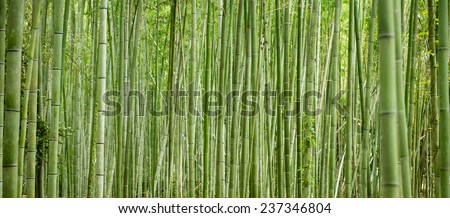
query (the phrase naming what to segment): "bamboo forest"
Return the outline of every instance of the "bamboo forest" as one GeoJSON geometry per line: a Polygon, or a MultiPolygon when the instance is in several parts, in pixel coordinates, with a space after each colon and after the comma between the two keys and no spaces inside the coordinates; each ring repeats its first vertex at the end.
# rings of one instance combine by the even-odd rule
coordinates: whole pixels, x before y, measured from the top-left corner
{"type": "Polygon", "coordinates": [[[0,0],[0,197],[9,198],[388,198],[450,198],[450,159],[449,52],[450,8],[447,0],[149,0],[0,0]]]}

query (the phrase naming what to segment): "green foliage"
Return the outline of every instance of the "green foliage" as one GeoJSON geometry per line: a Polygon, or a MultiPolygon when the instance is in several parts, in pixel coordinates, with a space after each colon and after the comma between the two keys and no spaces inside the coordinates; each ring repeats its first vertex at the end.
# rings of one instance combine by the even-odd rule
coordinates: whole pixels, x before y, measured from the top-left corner
{"type": "Polygon", "coordinates": [[[36,133],[36,141],[37,155],[36,153],[37,168],[42,168],[41,163],[46,163],[48,159],[47,158],[48,149],[49,143],[49,126],[47,121],[43,119],[38,115],[36,133]]]}

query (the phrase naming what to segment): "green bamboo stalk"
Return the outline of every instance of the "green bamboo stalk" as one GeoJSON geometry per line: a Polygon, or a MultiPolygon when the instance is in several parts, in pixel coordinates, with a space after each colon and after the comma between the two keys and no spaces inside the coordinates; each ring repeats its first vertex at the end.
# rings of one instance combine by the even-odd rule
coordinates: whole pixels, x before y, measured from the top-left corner
{"type": "Polygon", "coordinates": [[[18,161],[19,137],[20,115],[20,87],[22,52],[22,47],[24,12],[24,1],[9,1],[8,7],[9,5],[7,25],[6,63],[7,63],[5,70],[5,81],[4,128],[4,132],[3,151],[4,155],[3,160],[3,197],[10,198],[14,198],[18,197],[18,190],[17,186],[18,182],[18,161]]]}
{"type": "MultiPolygon", "coordinates": [[[[36,135],[37,113],[37,100],[38,66],[38,62],[39,54],[38,56],[40,38],[38,39],[39,35],[40,15],[40,0],[34,0],[33,3],[33,13],[32,36],[33,46],[36,48],[31,50],[33,53],[32,59],[30,63],[32,69],[30,81],[30,89],[29,93],[30,97],[29,103],[30,107],[30,115],[28,119],[28,126],[29,130],[28,135],[27,164],[27,169],[26,194],[28,198],[35,198],[35,174],[36,152],[36,135]]],[[[19,190],[23,186],[19,180],[18,186],[19,190]]]]}
{"type": "Polygon", "coordinates": [[[438,83],[439,105],[440,110],[439,117],[439,131],[440,161],[440,185],[441,197],[450,198],[450,186],[449,182],[450,178],[450,171],[448,170],[450,167],[450,135],[447,134],[450,128],[450,111],[449,104],[448,81],[448,27],[448,1],[439,0],[437,5],[439,22],[438,29],[438,41],[439,41],[437,49],[438,71],[438,83]]]}
{"type": "MultiPolygon", "coordinates": [[[[75,188],[77,184],[76,180],[77,180],[77,153],[78,148],[76,145],[76,135],[69,131],[70,128],[65,128],[68,136],[66,140],[71,142],[66,144],[69,148],[70,152],[70,161],[68,162],[69,170],[69,177],[68,181],[69,189],[69,197],[76,197],[75,188]]],[[[76,31],[78,27],[76,21],[76,15],[75,4],[71,4],[71,9],[72,14],[70,17],[70,22],[71,30],[70,41],[72,45],[70,48],[70,56],[76,59],[75,48],[75,40],[77,32],[76,31]]],[[[70,96],[74,96],[68,100],[70,106],[66,106],[66,108],[69,107],[72,111],[76,111],[75,104],[75,97],[73,94],[75,93],[74,89],[78,82],[74,82],[70,87],[70,96]]],[[[75,129],[76,124],[73,118],[74,114],[67,111],[65,112],[67,119],[67,124],[75,129]]],[[[70,74],[69,81],[78,81],[74,73],[74,66],[77,61],[71,61],[69,67],[70,74]]]]}
{"type": "Polygon", "coordinates": [[[107,31],[106,29],[107,25],[107,14],[108,6],[106,0],[102,0],[99,9],[100,13],[100,17],[98,49],[98,55],[99,59],[97,67],[97,89],[98,119],[97,135],[96,146],[97,146],[96,151],[96,197],[101,199],[104,195],[104,155],[105,133],[105,105],[103,101],[103,95],[106,91],[106,69],[107,41],[106,37],[107,31]]]}
{"type": "MultiPolygon", "coordinates": [[[[32,80],[30,88],[30,115],[28,119],[28,126],[29,130],[28,132],[27,165],[27,169],[26,192],[26,196],[29,198],[35,198],[35,188],[36,180],[35,182],[36,174],[36,151],[37,153],[36,144],[36,138],[37,116],[37,94],[38,72],[38,59],[32,62],[34,64],[32,76],[32,80]]],[[[37,52],[35,52],[35,58],[37,58],[37,52]]],[[[38,44],[35,46],[39,48],[38,44]]]]}
{"type": "Polygon", "coordinates": [[[296,95],[297,99],[296,106],[297,113],[296,122],[296,147],[297,151],[296,164],[295,171],[296,169],[296,197],[302,197],[302,168],[303,144],[303,140],[302,135],[303,125],[302,94],[303,65],[303,38],[303,15],[304,1],[298,2],[297,35],[297,57],[299,60],[297,63],[297,74],[296,95]]]}
{"type": "MultiPolygon", "coordinates": [[[[283,124],[282,119],[282,100],[279,96],[277,99],[276,120],[277,127],[276,142],[276,147],[277,179],[277,197],[281,198],[285,197],[284,173],[284,162],[283,158],[284,152],[283,124]]],[[[280,28],[281,30],[281,5],[280,0],[276,0],[275,27],[275,39],[276,57],[276,61],[277,71],[275,72],[276,76],[276,89],[279,93],[282,89],[283,82],[282,71],[282,46],[280,28]]]]}
{"type": "MultiPolygon", "coordinates": [[[[337,81],[339,69],[339,53],[338,55],[339,47],[340,19],[341,15],[341,0],[335,0],[334,23],[334,30],[332,46],[332,56],[330,73],[331,83],[330,90],[331,88],[331,97],[337,94],[337,81]]],[[[328,197],[333,197],[335,192],[335,184],[336,152],[337,132],[336,134],[337,126],[337,111],[334,104],[329,106],[331,110],[331,125],[329,138],[330,150],[330,156],[328,166],[328,197]]]]}
{"type": "MultiPolygon", "coordinates": [[[[372,151],[373,160],[372,167],[375,168],[376,166],[380,166],[379,162],[380,162],[379,154],[380,154],[380,125],[380,117],[378,116],[375,118],[373,126],[374,126],[374,136],[375,140],[374,145],[372,151]]],[[[374,184],[371,190],[371,195],[372,197],[376,197],[380,196],[380,189],[379,184],[380,176],[377,176],[377,174],[375,170],[373,170],[371,176],[373,182],[374,180],[374,184]]],[[[374,107],[375,109],[374,111],[378,114],[379,112],[379,103],[376,103],[374,107]]],[[[379,98],[379,94],[377,97],[379,98]]]]}
{"type": "MultiPolygon", "coordinates": [[[[239,127],[238,125],[240,117],[239,110],[240,106],[239,101],[234,98],[232,104],[233,109],[232,112],[231,147],[231,159],[230,182],[230,187],[228,196],[231,198],[238,196],[237,194],[238,188],[237,189],[238,181],[238,155],[239,133],[239,127]]],[[[240,97],[240,85],[241,77],[239,73],[240,63],[240,59],[242,58],[241,51],[242,24],[245,0],[240,0],[239,5],[236,24],[236,33],[234,45],[235,46],[234,51],[233,69],[231,73],[232,75],[232,92],[236,92],[240,97]]],[[[205,82],[205,89],[209,91],[209,77],[205,82]]],[[[208,19],[210,19],[211,8],[208,4],[208,19]]],[[[209,134],[209,129],[208,131],[205,123],[205,125],[205,132],[209,134]]],[[[208,25],[212,25],[212,20],[208,20],[208,25]]],[[[209,53],[207,56],[209,62],[211,58],[209,53]]],[[[205,116],[205,122],[208,118],[208,116],[205,116]]],[[[209,71],[207,69],[207,75],[209,75],[209,71]]],[[[209,48],[206,52],[210,52],[209,48]]],[[[207,44],[210,45],[211,41],[207,44]]],[[[210,38],[207,39],[211,40],[210,38]]]]}
{"type": "MultiPolygon", "coordinates": [[[[358,137],[360,137],[362,133],[367,132],[365,128],[367,127],[366,122],[367,124],[367,113],[365,113],[366,109],[366,97],[364,93],[365,89],[364,88],[363,75],[364,77],[362,58],[363,58],[362,53],[362,42],[361,38],[362,32],[360,31],[361,27],[361,22],[359,18],[360,11],[359,7],[358,2],[355,2],[354,12],[355,20],[355,36],[356,46],[357,68],[357,73],[356,75],[358,79],[358,84],[360,101],[361,123],[361,129],[359,133],[358,132],[358,137]]],[[[361,196],[363,198],[367,197],[367,162],[368,160],[366,155],[367,153],[367,142],[364,137],[362,137],[361,150],[360,154],[361,162],[361,180],[360,178],[361,196]]],[[[357,102],[356,97],[355,98],[355,102],[357,102]]]]}
{"type": "Polygon", "coordinates": [[[60,105],[60,91],[61,75],[63,72],[61,71],[62,51],[63,25],[64,0],[57,0],[53,2],[53,31],[54,29],[53,38],[53,57],[52,72],[51,115],[49,142],[49,158],[48,181],[48,197],[53,198],[57,198],[57,190],[58,184],[57,180],[58,174],[58,158],[59,136],[59,118],[60,113],[59,109],[60,105]]]}
{"type": "MultiPolygon", "coordinates": [[[[129,161],[126,161],[126,164],[129,164],[131,168],[128,173],[129,187],[128,193],[128,197],[135,197],[136,195],[135,179],[136,171],[136,147],[138,143],[136,135],[138,135],[138,130],[133,124],[135,119],[139,124],[139,118],[138,120],[139,112],[137,106],[140,102],[137,101],[130,97],[129,97],[128,101],[129,105],[129,116],[127,122],[127,147],[130,149],[128,153],[129,161]]],[[[138,71],[137,58],[140,39],[141,27],[142,2],[143,1],[139,0],[137,5],[133,28],[134,28],[132,37],[133,36],[130,46],[132,49],[131,51],[132,56],[130,60],[130,68],[129,72],[130,82],[130,91],[136,91],[138,87],[137,81],[138,71]],[[131,47],[131,43],[133,46],[131,47]]]]}
{"type": "MultiPolygon", "coordinates": [[[[167,86],[169,91],[175,92],[175,42],[175,31],[176,19],[177,1],[173,0],[171,4],[170,30],[169,49],[169,73],[167,86]]],[[[176,103],[172,97],[170,97],[168,107],[169,114],[168,121],[168,142],[167,146],[169,151],[169,167],[171,167],[172,160],[170,157],[173,148],[175,148],[174,137],[175,122],[174,117],[174,103],[176,103]]],[[[178,169],[178,173],[181,169],[181,166],[177,165],[179,166],[175,168],[178,169]]],[[[160,27],[159,26],[159,20],[158,18],[156,28],[160,27]]],[[[181,187],[177,189],[180,192],[181,187]]],[[[159,18],[159,12],[157,17],[159,18]]],[[[158,121],[154,123],[156,125],[158,121]]],[[[155,63],[157,64],[158,59],[155,63]]],[[[159,5],[157,8],[159,9],[159,5]]]]}
{"type": "Polygon", "coordinates": [[[91,36],[92,46],[90,50],[91,53],[90,60],[92,67],[91,69],[93,73],[90,76],[91,80],[90,85],[90,89],[88,92],[89,106],[88,111],[89,115],[89,119],[87,127],[88,128],[87,141],[89,148],[88,168],[87,191],[87,197],[91,198],[95,196],[95,178],[96,150],[95,139],[94,135],[96,132],[98,117],[96,111],[98,107],[97,103],[95,102],[98,85],[97,85],[95,77],[98,69],[94,67],[98,64],[97,45],[98,41],[97,34],[97,28],[98,22],[96,10],[98,3],[97,1],[93,1],[91,6],[93,13],[91,13],[91,36]]]}
{"type": "MultiPolygon", "coordinates": [[[[369,26],[368,52],[367,67],[366,74],[365,101],[366,101],[364,114],[365,113],[366,120],[363,134],[364,134],[363,144],[364,142],[366,145],[366,150],[363,151],[362,176],[362,179],[366,179],[366,184],[370,179],[369,165],[368,161],[370,153],[372,143],[371,142],[370,134],[371,120],[371,113],[372,109],[370,100],[372,95],[372,80],[373,64],[375,37],[375,24],[377,9],[377,1],[379,0],[374,0],[372,3],[371,16],[369,26]]],[[[371,197],[371,188],[369,184],[367,187],[367,197],[371,197]]]]}
{"type": "MultiPolygon", "coordinates": [[[[430,52],[429,56],[430,64],[430,72],[431,76],[430,85],[431,107],[430,121],[429,122],[431,125],[431,144],[433,150],[432,155],[434,160],[432,164],[433,166],[433,171],[435,175],[436,181],[440,181],[439,174],[439,168],[438,170],[439,162],[439,147],[438,130],[439,132],[438,123],[438,114],[439,116],[438,107],[438,102],[437,81],[436,58],[436,42],[435,29],[436,25],[435,10],[435,1],[431,0],[427,0],[428,8],[428,44],[430,52]]],[[[440,193],[439,186],[439,182],[434,183],[435,189],[434,196],[438,197],[440,193]]]]}
{"type": "Polygon", "coordinates": [[[4,98],[5,76],[5,42],[6,44],[5,38],[6,4],[6,0],[0,0],[0,167],[2,170],[0,170],[0,197],[4,196],[3,195],[3,151],[4,138],[3,134],[4,130],[4,98]]]}
{"type": "MultiPolygon", "coordinates": [[[[130,77],[129,62],[129,52],[130,48],[129,41],[129,36],[130,32],[129,28],[130,20],[131,20],[130,13],[129,1],[125,1],[124,4],[124,44],[124,54],[123,58],[124,70],[124,95],[128,96],[130,89],[130,81],[131,75],[130,77]]],[[[128,165],[129,159],[129,151],[130,149],[127,142],[131,136],[129,135],[128,126],[128,120],[130,116],[128,109],[130,105],[127,98],[124,98],[124,114],[126,110],[127,112],[124,117],[123,126],[124,126],[123,131],[124,166],[124,170],[122,179],[124,179],[122,189],[123,187],[123,197],[129,197],[129,189],[128,191],[129,183],[129,163],[128,165]]]]}
{"type": "MultiPolygon", "coordinates": [[[[396,86],[397,90],[398,124],[398,131],[400,162],[401,171],[402,193],[403,197],[407,198],[411,197],[411,183],[410,160],[410,155],[408,149],[408,145],[407,130],[412,131],[412,126],[407,127],[406,122],[405,106],[405,102],[398,99],[404,99],[403,87],[402,70],[402,51],[401,26],[400,15],[401,17],[400,8],[400,3],[398,0],[394,2],[395,24],[396,55],[396,86]]],[[[412,50],[416,49],[415,48],[414,44],[409,48],[412,50]]],[[[410,75],[413,74],[413,68],[411,68],[410,75]]],[[[411,109],[409,112],[410,116],[412,115],[411,109]]],[[[413,55],[410,57],[414,59],[413,55]]],[[[412,15],[415,12],[411,12],[412,15]]],[[[414,93],[412,90],[410,93],[414,93]]],[[[414,41],[414,38],[411,39],[414,41]]],[[[411,63],[414,65],[414,62],[411,63]]]]}
{"type": "Polygon", "coordinates": [[[136,100],[134,97],[130,97],[130,91],[135,91],[135,73],[132,68],[133,56],[132,58],[134,37],[134,31],[133,33],[134,20],[130,14],[133,9],[132,9],[129,1],[127,1],[126,12],[128,19],[126,23],[125,31],[127,34],[125,37],[125,42],[127,49],[125,52],[125,63],[127,64],[126,91],[127,96],[125,100],[126,107],[125,112],[126,110],[126,122],[124,122],[126,126],[124,131],[126,135],[124,143],[125,143],[125,160],[124,167],[125,165],[124,174],[124,197],[129,198],[133,196],[132,190],[133,186],[132,182],[133,176],[134,159],[133,157],[134,145],[133,129],[135,114],[135,106],[136,100]],[[128,37],[128,33],[130,34],[129,39],[128,37]]]}
{"type": "MultiPolygon", "coordinates": [[[[82,155],[84,150],[81,145],[82,137],[82,125],[81,121],[83,116],[82,113],[81,103],[82,99],[82,93],[81,86],[82,88],[81,72],[81,68],[77,73],[75,88],[77,90],[75,96],[75,120],[77,121],[75,127],[75,133],[76,141],[75,139],[76,153],[76,176],[74,181],[75,185],[75,189],[76,197],[81,197],[82,195],[81,191],[82,185],[82,155]]],[[[77,33],[78,39],[81,39],[83,35],[83,14],[85,1],[83,1],[78,5],[77,26],[77,33]]],[[[78,58],[77,65],[81,66],[83,62],[82,56],[82,52],[78,50],[77,58],[78,58]]]]}
{"type": "MultiPolygon", "coordinates": [[[[283,96],[284,104],[284,109],[282,114],[284,121],[284,171],[285,181],[286,197],[289,198],[293,197],[292,186],[291,158],[290,133],[291,132],[289,115],[287,113],[290,108],[290,96],[283,96]]],[[[290,51],[289,38],[290,18],[289,9],[290,7],[289,2],[284,6],[283,23],[283,46],[284,55],[283,59],[284,63],[283,70],[283,92],[287,95],[290,90],[289,83],[289,74],[290,76],[289,67],[289,57],[290,51]]]]}
{"type": "Polygon", "coordinates": [[[190,63],[189,86],[189,101],[188,124],[188,136],[189,158],[189,197],[196,197],[195,190],[195,176],[194,172],[195,166],[194,154],[195,148],[195,116],[194,112],[196,107],[196,100],[194,94],[196,86],[197,64],[197,27],[196,0],[191,0],[191,38],[190,63]]]}
{"type": "MultiPolygon", "coordinates": [[[[69,193],[68,192],[70,169],[69,163],[71,162],[71,151],[68,145],[68,122],[67,103],[66,98],[62,98],[62,108],[61,110],[62,112],[60,116],[63,116],[62,124],[61,128],[62,130],[62,153],[61,160],[62,164],[59,170],[59,179],[61,183],[60,197],[66,198],[69,193]]],[[[63,30],[61,65],[61,71],[65,73],[65,62],[66,46],[68,25],[70,2],[70,0],[66,0],[64,5],[63,30]]],[[[60,79],[61,79],[61,96],[67,96],[67,91],[65,90],[70,90],[71,85],[70,78],[69,74],[63,74],[60,79]]]]}
{"type": "Polygon", "coordinates": [[[26,136],[28,127],[28,105],[30,93],[30,87],[33,75],[34,69],[34,63],[37,59],[35,52],[37,53],[36,45],[38,41],[38,33],[40,13],[39,12],[39,2],[33,1],[32,23],[30,52],[29,54],[31,58],[28,65],[23,92],[23,99],[21,109],[21,125],[19,138],[18,175],[18,196],[22,196],[22,187],[24,163],[25,143],[26,136]]]}
{"type": "MultiPolygon", "coordinates": [[[[44,41],[42,36],[45,36],[46,30],[47,6],[47,2],[48,1],[44,0],[43,4],[43,8],[41,21],[42,21],[41,35],[39,43],[39,69],[38,84],[38,88],[42,91],[38,93],[38,116],[42,122],[44,118],[44,103],[45,105],[44,97],[46,90],[43,83],[46,72],[44,68],[45,63],[44,62],[42,53],[43,49],[44,41]]],[[[45,197],[45,185],[44,181],[45,173],[44,174],[45,167],[44,158],[39,158],[41,159],[37,161],[36,171],[37,170],[36,174],[37,176],[36,181],[37,185],[36,192],[37,190],[36,196],[41,197],[41,198],[45,197]]],[[[38,151],[37,156],[38,154],[42,157],[44,152],[48,151],[43,149],[39,153],[38,151]]]]}
{"type": "MultiPolygon", "coordinates": [[[[218,198],[226,197],[225,186],[225,138],[224,121],[225,111],[221,112],[218,118],[217,125],[217,138],[216,161],[216,176],[215,197],[218,198]]],[[[226,63],[226,54],[228,42],[227,40],[228,26],[229,22],[228,22],[231,12],[229,5],[230,1],[225,0],[224,4],[223,13],[223,22],[221,32],[221,48],[219,60],[220,61],[219,72],[219,81],[218,89],[220,93],[224,94],[226,90],[225,91],[225,87],[226,63]]],[[[219,105],[224,106],[225,102],[224,98],[219,98],[219,105]]]]}
{"type": "MultiPolygon", "coordinates": [[[[258,47],[258,43],[256,35],[256,4],[255,0],[250,0],[249,5],[249,22],[251,42],[250,41],[251,53],[251,64],[252,86],[253,90],[257,90],[257,82],[260,77],[258,74],[258,47]]],[[[252,142],[251,163],[251,168],[249,196],[253,198],[259,197],[259,174],[260,164],[258,159],[259,157],[259,150],[260,146],[258,135],[256,129],[259,129],[259,124],[257,124],[257,117],[252,117],[253,125],[253,134],[254,134],[252,142]]]]}
{"type": "MultiPolygon", "coordinates": [[[[427,167],[426,164],[427,158],[420,158],[419,152],[420,152],[426,155],[429,145],[420,145],[422,144],[420,139],[422,136],[421,132],[426,132],[422,129],[425,124],[422,118],[422,114],[426,114],[426,113],[421,106],[423,105],[422,102],[424,102],[425,98],[419,99],[419,95],[416,95],[414,101],[418,103],[414,105],[414,114],[417,114],[415,119],[416,121],[414,129],[417,130],[412,136],[411,153],[413,153],[412,157],[414,165],[419,167],[413,167],[416,171],[416,175],[422,175],[426,174],[423,169],[427,167]]],[[[419,85],[421,78],[420,73],[417,78],[418,83],[414,82],[415,83],[414,92],[416,93],[420,93],[421,89],[419,85]]],[[[421,183],[425,182],[423,178],[417,178],[416,181],[421,183]]],[[[415,192],[414,195],[418,196],[419,193],[415,192]]],[[[416,189],[420,191],[420,188],[416,189]]],[[[425,99],[428,101],[428,98],[425,99]]],[[[420,69],[420,64],[419,67],[420,69]]]]}
{"type": "Polygon", "coordinates": [[[307,96],[316,90],[315,84],[315,80],[317,76],[317,63],[316,61],[318,48],[317,44],[318,40],[319,6],[319,0],[313,0],[309,3],[312,4],[308,30],[308,36],[306,44],[307,49],[306,72],[306,82],[305,91],[309,94],[305,94],[305,110],[308,111],[306,115],[305,140],[306,146],[303,165],[304,169],[303,192],[303,197],[310,197],[313,195],[312,186],[313,179],[312,179],[314,168],[312,168],[313,158],[312,153],[315,149],[316,143],[316,124],[312,113],[315,113],[316,106],[316,102],[314,97],[307,96]]]}
{"type": "Polygon", "coordinates": [[[382,190],[382,197],[400,197],[400,179],[398,161],[399,161],[398,150],[398,141],[396,127],[397,106],[396,95],[391,95],[396,92],[396,75],[392,72],[396,72],[395,55],[395,35],[394,10],[394,2],[389,0],[379,0],[378,5],[379,38],[380,70],[380,124],[381,146],[381,156],[382,190]]]}
{"type": "Polygon", "coordinates": [[[349,198],[352,197],[352,170],[353,164],[352,160],[353,154],[353,131],[354,127],[353,123],[354,117],[354,78],[355,74],[354,70],[355,48],[354,50],[355,28],[355,8],[355,0],[350,0],[349,36],[348,45],[348,59],[347,90],[347,107],[346,105],[347,112],[346,131],[345,170],[345,197],[349,198]]]}
{"type": "MultiPolygon", "coordinates": [[[[250,116],[242,116],[242,136],[243,140],[241,150],[240,164],[239,185],[240,186],[239,195],[242,199],[243,198],[247,197],[248,175],[248,159],[250,143],[250,116]]],[[[247,0],[244,5],[245,31],[245,53],[246,53],[244,73],[243,78],[244,76],[243,92],[251,90],[251,62],[249,61],[251,57],[250,39],[249,15],[248,10],[249,12],[249,3],[247,0]]],[[[241,108],[245,109],[244,107],[241,108]]]]}
{"type": "Polygon", "coordinates": [[[121,0],[119,4],[120,9],[119,16],[120,20],[119,25],[119,44],[118,67],[119,75],[118,86],[120,94],[119,95],[120,108],[121,113],[117,117],[118,132],[116,155],[116,171],[115,176],[116,186],[115,193],[116,191],[116,196],[120,198],[123,197],[123,189],[122,185],[123,179],[123,153],[122,151],[124,143],[124,132],[123,128],[125,103],[124,101],[125,89],[124,90],[125,66],[124,60],[125,54],[125,43],[124,45],[125,37],[124,29],[125,21],[125,0],[121,0]]]}

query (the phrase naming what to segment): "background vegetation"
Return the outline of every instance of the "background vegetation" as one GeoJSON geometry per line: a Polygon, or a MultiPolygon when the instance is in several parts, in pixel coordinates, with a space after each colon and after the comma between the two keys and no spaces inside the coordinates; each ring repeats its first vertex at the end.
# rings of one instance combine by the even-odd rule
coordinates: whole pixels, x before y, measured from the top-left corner
{"type": "Polygon", "coordinates": [[[448,49],[449,9],[447,0],[337,0],[331,1],[309,0],[116,0],[0,0],[0,197],[11,197],[297,197],[450,197],[450,127],[448,49]],[[195,97],[198,90],[203,93],[210,91],[222,93],[222,97],[195,97]],[[167,110],[165,115],[155,116],[155,111],[167,110]],[[236,97],[228,99],[224,93],[236,93],[236,97]],[[259,112],[249,116],[245,111],[255,111],[258,107],[259,112]],[[218,113],[211,115],[211,107],[218,113]],[[115,95],[105,95],[115,90],[115,95]]]}

